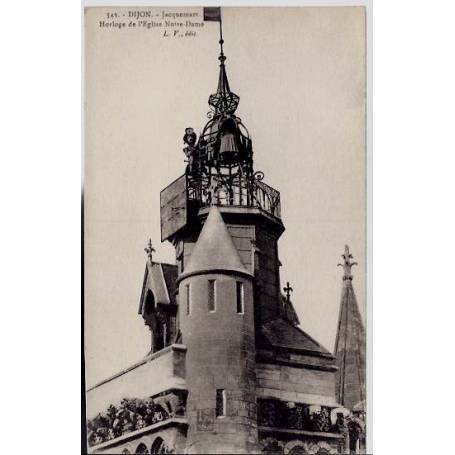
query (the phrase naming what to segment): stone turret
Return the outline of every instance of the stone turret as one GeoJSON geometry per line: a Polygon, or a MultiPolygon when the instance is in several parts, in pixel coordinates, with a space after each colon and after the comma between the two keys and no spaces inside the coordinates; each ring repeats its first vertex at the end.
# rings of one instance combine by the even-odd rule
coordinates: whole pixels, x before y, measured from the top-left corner
{"type": "Polygon", "coordinates": [[[184,272],[179,277],[179,317],[183,343],[187,346],[186,376],[189,392],[187,405],[188,431],[187,449],[189,453],[258,453],[257,438],[257,419],[255,389],[255,356],[253,286],[253,277],[243,264],[218,208],[212,206],[184,272]]]}

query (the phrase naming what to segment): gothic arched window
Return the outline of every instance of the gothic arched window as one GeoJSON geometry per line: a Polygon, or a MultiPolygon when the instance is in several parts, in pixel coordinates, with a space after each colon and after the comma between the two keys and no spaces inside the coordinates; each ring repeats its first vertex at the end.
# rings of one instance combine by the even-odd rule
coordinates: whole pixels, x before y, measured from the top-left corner
{"type": "Polygon", "coordinates": [[[151,454],[164,454],[168,453],[168,450],[166,444],[162,438],[158,437],[159,438],[156,438],[152,445],[151,450],[151,454]]]}
{"type": "Polygon", "coordinates": [[[135,454],[149,454],[149,452],[145,444],[144,443],[142,443],[137,446],[135,454]]]}
{"type": "Polygon", "coordinates": [[[155,299],[152,291],[149,289],[147,292],[144,311],[145,315],[150,315],[154,312],[155,308],[155,299]]]}
{"type": "Polygon", "coordinates": [[[162,349],[168,345],[169,333],[167,319],[166,315],[161,312],[159,312],[157,316],[156,342],[156,350],[158,351],[162,349]]]}
{"type": "Polygon", "coordinates": [[[270,441],[263,447],[262,452],[265,454],[281,455],[283,453],[283,449],[277,441],[270,441]]]}

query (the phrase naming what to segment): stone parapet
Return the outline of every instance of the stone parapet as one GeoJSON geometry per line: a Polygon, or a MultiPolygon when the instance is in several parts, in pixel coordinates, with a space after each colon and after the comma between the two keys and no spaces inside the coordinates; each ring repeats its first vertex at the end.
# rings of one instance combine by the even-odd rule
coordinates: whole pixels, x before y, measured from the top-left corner
{"type": "Polygon", "coordinates": [[[88,419],[95,417],[98,413],[104,412],[110,405],[118,406],[124,398],[130,398],[145,399],[170,389],[181,390],[187,390],[185,378],[186,368],[186,346],[178,344],[174,344],[147,357],[143,360],[99,383],[89,389],[86,394],[87,406],[86,414],[88,419]]]}

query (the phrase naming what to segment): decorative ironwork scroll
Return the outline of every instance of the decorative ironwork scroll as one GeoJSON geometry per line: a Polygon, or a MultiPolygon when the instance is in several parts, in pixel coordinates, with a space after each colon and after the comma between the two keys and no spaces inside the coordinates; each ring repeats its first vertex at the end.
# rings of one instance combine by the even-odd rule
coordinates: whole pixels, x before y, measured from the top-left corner
{"type": "Polygon", "coordinates": [[[224,205],[244,207],[257,207],[280,219],[280,193],[264,183],[264,173],[260,171],[255,172],[253,168],[253,150],[252,141],[246,128],[239,117],[233,115],[239,98],[230,91],[226,80],[222,85],[227,87],[227,91],[222,90],[211,96],[209,102],[214,110],[208,115],[209,119],[197,140],[193,128],[186,128],[184,138],[186,146],[183,150],[188,164],[186,170],[188,181],[187,187],[188,193],[188,200],[197,201],[199,206],[224,205]]]}
{"type": "Polygon", "coordinates": [[[209,178],[205,176],[197,177],[188,176],[188,199],[199,202],[200,206],[205,207],[215,205],[241,207],[256,207],[261,209],[277,218],[281,217],[280,193],[276,190],[258,179],[254,179],[241,175],[228,176],[220,175],[214,175],[209,178]]]}

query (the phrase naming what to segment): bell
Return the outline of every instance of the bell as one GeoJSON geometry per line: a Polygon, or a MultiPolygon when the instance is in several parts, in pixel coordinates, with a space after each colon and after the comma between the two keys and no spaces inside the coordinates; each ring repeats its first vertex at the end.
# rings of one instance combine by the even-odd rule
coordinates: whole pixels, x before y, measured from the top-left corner
{"type": "Polygon", "coordinates": [[[234,134],[228,132],[223,134],[221,138],[220,145],[220,155],[226,160],[229,156],[234,157],[238,153],[238,149],[236,140],[234,134]]]}

